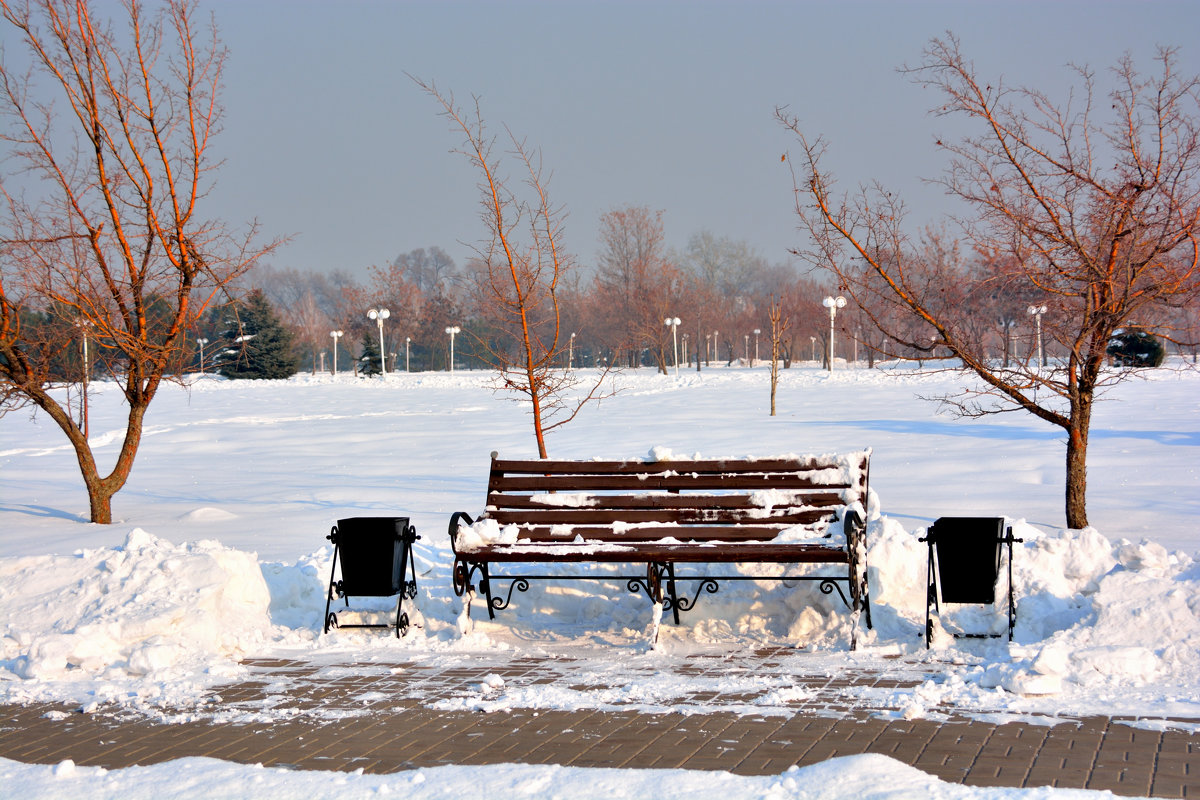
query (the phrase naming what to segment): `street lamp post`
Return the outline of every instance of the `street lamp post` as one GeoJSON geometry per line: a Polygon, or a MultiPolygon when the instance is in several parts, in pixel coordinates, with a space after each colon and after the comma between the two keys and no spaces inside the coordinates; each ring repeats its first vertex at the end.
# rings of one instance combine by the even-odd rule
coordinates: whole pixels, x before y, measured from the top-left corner
{"type": "Polygon", "coordinates": [[[749,334],[744,334],[744,357],[748,365],[750,365],[749,348],[748,344],[749,342],[749,334]]]}
{"type": "Polygon", "coordinates": [[[815,362],[816,358],[815,353],[815,344],[816,336],[810,336],[810,340],[812,344],[812,349],[811,360],[815,362]]]}
{"type": "Polygon", "coordinates": [[[568,371],[573,370],[573,347],[576,336],[576,332],[572,332],[569,337],[568,364],[568,371]]]}
{"type": "Polygon", "coordinates": [[[411,337],[406,337],[405,344],[406,369],[406,373],[410,371],[410,349],[411,337]]]}
{"type": "Polygon", "coordinates": [[[681,323],[681,319],[677,317],[669,317],[664,320],[664,324],[671,329],[673,341],[673,354],[675,375],[678,376],[679,357],[677,329],[681,323]]]}
{"type": "Polygon", "coordinates": [[[457,334],[461,332],[461,328],[458,326],[450,326],[445,328],[445,332],[450,336],[450,352],[449,371],[454,372],[454,345],[456,333],[457,334]]]}
{"type": "Polygon", "coordinates": [[[755,352],[754,360],[752,363],[752,365],[759,360],[759,336],[761,333],[761,329],[757,328],[753,330],[755,338],[755,352]]]}
{"type": "Polygon", "coordinates": [[[720,357],[719,350],[719,331],[714,329],[713,338],[713,360],[719,362],[720,357]]]}
{"type": "Polygon", "coordinates": [[[334,330],[329,332],[333,343],[333,374],[336,375],[338,370],[337,364],[338,358],[338,347],[339,339],[344,335],[344,331],[340,330],[334,330]]]}
{"type": "Polygon", "coordinates": [[[686,332],[682,334],[683,348],[683,360],[686,365],[690,366],[689,336],[686,332]]]}
{"type": "Polygon", "coordinates": [[[209,339],[200,336],[197,341],[199,347],[200,365],[200,373],[204,375],[204,345],[208,343],[209,339]]]}
{"type": "Polygon", "coordinates": [[[830,326],[829,347],[828,370],[832,371],[834,355],[834,328],[836,313],[837,310],[846,306],[847,302],[844,297],[839,295],[838,297],[827,296],[822,302],[825,307],[829,309],[830,317],[830,326]]]}
{"type": "Polygon", "coordinates": [[[1038,360],[1042,367],[1046,367],[1047,364],[1044,353],[1041,326],[1041,316],[1046,313],[1048,309],[1046,305],[1036,306],[1028,306],[1027,312],[1034,317],[1036,330],[1036,344],[1038,360]]]}
{"type": "Polygon", "coordinates": [[[368,318],[376,321],[379,330],[380,344],[381,375],[386,375],[387,371],[385,362],[386,356],[386,351],[384,346],[383,325],[383,321],[390,317],[390,312],[387,308],[375,309],[373,308],[368,311],[368,318]]]}

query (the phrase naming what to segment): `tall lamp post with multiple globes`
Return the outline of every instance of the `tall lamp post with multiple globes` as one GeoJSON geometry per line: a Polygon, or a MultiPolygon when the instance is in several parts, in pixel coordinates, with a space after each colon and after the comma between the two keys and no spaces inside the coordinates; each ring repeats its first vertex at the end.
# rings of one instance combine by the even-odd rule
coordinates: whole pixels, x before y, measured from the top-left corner
{"type": "Polygon", "coordinates": [[[664,324],[671,329],[673,342],[674,369],[677,377],[678,375],[679,358],[677,328],[681,323],[681,319],[677,317],[669,317],[664,320],[664,324]]]}
{"type": "Polygon", "coordinates": [[[757,328],[753,330],[755,338],[754,363],[753,361],[751,366],[759,360],[759,336],[761,333],[761,329],[757,328]]]}
{"type": "Polygon", "coordinates": [[[199,370],[201,374],[204,374],[204,345],[209,342],[209,338],[199,337],[197,341],[199,348],[199,370]]]}
{"type": "Polygon", "coordinates": [[[461,332],[461,328],[458,326],[447,326],[444,331],[450,336],[450,348],[449,371],[454,372],[454,345],[456,333],[457,334],[461,332]]]}
{"type": "Polygon", "coordinates": [[[834,355],[834,333],[835,319],[837,310],[846,306],[847,302],[845,298],[840,295],[836,297],[828,296],[823,299],[822,305],[829,309],[830,319],[828,370],[832,371],[834,355]]]}
{"type": "Polygon", "coordinates": [[[406,337],[405,342],[405,355],[406,373],[410,371],[410,344],[412,340],[411,337],[406,337]]]}
{"type": "Polygon", "coordinates": [[[1047,362],[1044,354],[1041,325],[1041,317],[1046,313],[1048,309],[1046,305],[1034,306],[1032,305],[1028,307],[1027,312],[1035,318],[1036,336],[1036,344],[1038,361],[1042,367],[1047,367],[1047,362]]]}
{"type": "Polygon", "coordinates": [[[381,374],[386,376],[386,351],[384,345],[383,324],[384,320],[390,317],[390,311],[386,308],[377,309],[372,308],[366,313],[369,319],[376,321],[379,330],[380,346],[381,374]]]}
{"type": "Polygon", "coordinates": [[[336,375],[338,371],[338,347],[339,339],[344,335],[344,331],[340,330],[332,330],[330,334],[333,344],[333,373],[336,375]]]}

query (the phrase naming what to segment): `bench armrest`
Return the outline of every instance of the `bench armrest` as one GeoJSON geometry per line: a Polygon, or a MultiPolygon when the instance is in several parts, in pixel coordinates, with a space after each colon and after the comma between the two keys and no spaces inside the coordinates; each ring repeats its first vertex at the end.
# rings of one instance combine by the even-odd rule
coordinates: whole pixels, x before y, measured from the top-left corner
{"type": "Polygon", "coordinates": [[[465,512],[460,511],[453,513],[448,526],[448,532],[451,542],[452,550],[457,557],[456,539],[458,530],[461,523],[468,525],[472,524],[474,520],[470,515],[465,512]]]}

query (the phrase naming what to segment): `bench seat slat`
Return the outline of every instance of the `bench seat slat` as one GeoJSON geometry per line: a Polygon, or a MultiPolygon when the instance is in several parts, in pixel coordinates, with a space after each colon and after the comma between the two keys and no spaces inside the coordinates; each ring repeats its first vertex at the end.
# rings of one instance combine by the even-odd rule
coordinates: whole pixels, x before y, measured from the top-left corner
{"type": "MultiPolygon", "coordinates": [[[[490,517],[492,509],[638,509],[756,509],[766,511],[763,506],[753,502],[750,496],[745,494],[686,494],[588,495],[584,493],[571,493],[567,496],[546,494],[517,494],[495,492],[488,494],[487,503],[490,517]],[[579,494],[578,498],[569,496],[579,494]]],[[[785,505],[827,508],[844,506],[842,494],[832,491],[814,491],[795,494],[796,502],[790,502],[785,505]]],[[[782,504],[773,508],[772,512],[786,506],[782,504]]]]}
{"type": "Polygon", "coordinates": [[[758,474],[698,474],[657,475],[643,474],[584,475],[494,476],[489,482],[489,493],[522,491],[541,492],[557,490],[568,491],[698,491],[731,490],[808,489],[841,490],[851,488],[845,481],[828,483],[809,475],[772,473],[758,474]]]}
{"type": "Polygon", "coordinates": [[[487,546],[462,552],[473,559],[492,562],[564,562],[643,563],[652,562],[695,563],[725,562],[736,563],[850,563],[845,548],[808,544],[739,542],[732,546],[717,544],[698,544],[640,543],[635,546],[625,546],[611,543],[574,545],[526,543],[487,546]]]}
{"type": "MultiPolygon", "coordinates": [[[[633,525],[619,529],[609,526],[547,526],[525,525],[520,527],[516,540],[551,544],[571,544],[579,537],[586,541],[610,542],[630,544],[657,543],[665,539],[673,539],[683,542],[710,542],[714,541],[743,542],[769,542],[775,539],[780,532],[793,526],[764,524],[755,525],[721,526],[695,526],[633,525]]],[[[814,530],[812,539],[822,536],[822,531],[814,530]]]]}
{"type": "Polygon", "coordinates": [[[543,475],[656,474],[668,472],[726,475],[743,473],[824,471],[841,469],[841,465],[820,458],[788,459],[776,459],[745,460],[735,459],[721,460],[709,459],[648,462],[638,461],[595,461],[495,459],[492,463],[492,474],[507,474],[520,473],[532,475],[543,475]]]}
{"type": "Polygon", "coordinates": [[[777,523],[781,526],[813,523],[834,516],[830,511],[819,509],[793,509],[786,512],[774,511],[770,515],[747,513],[741,510],[697,509],[648,509],[626,510],[560,508],[562,509],[533,509],[510,511],[497,510],[488,512],[488,517],[500,524],[563,525],[602,525],[620,522],[635,523],[668,523],[683,526],[683,533],[688,534],[693,525],[777,523]]]}

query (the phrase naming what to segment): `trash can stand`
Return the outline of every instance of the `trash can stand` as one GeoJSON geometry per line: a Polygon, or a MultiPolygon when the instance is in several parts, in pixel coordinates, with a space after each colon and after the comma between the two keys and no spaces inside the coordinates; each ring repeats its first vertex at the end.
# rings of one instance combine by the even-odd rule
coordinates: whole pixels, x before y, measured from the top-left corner
{"type": "MultiPolygon", "coordinates": [[[[414,600],[417,595],[416,571],[412,545],[420,537],[405,517],[367,517],[338,520],[327,537],[335,546],[322,633],[328,633],[331,628],[395,628],[397,638],[407,634],[410,624],[408,614],[402,610],[404,599],[414,600]],[[376,580],[347,574],[347,560],[342,547],[354,547],[351,534],[364,525],[378,529],[382,525],[394,525],[395,534],[388,539],[394,553],[373,553],[369,555],[392,556],[386,560],[395,564],[386,585],[381,585],[376,574],[372,576],[376,580]],[[331,610],[332,600],[344,597],[345,606],[349,609],[349,596],[394,596],[398,594],[395,623],[339,623],[336,612],[331,610]],[[342,565],[342,578],[335,580],[338,571],[339,557],[342,565]],[[412,578],[406,578],[406,571],[412,578]]],[[[364,559],[360,553],[359,562],[364,559]]]]}

